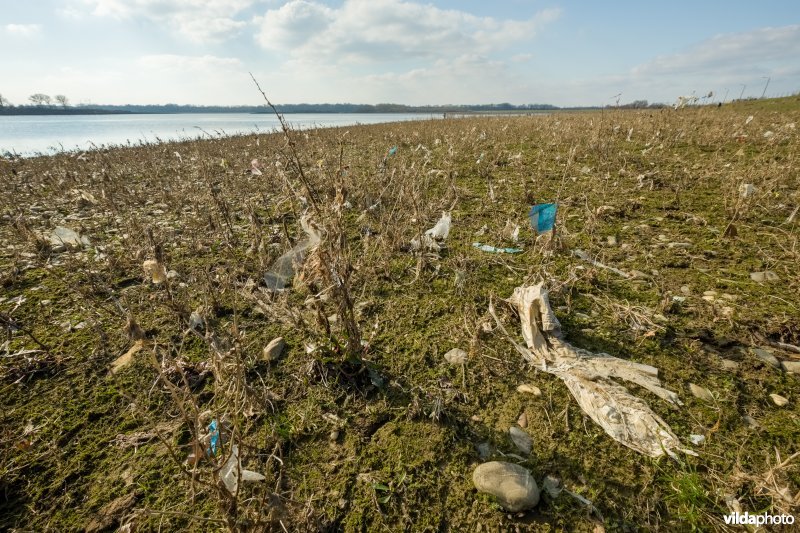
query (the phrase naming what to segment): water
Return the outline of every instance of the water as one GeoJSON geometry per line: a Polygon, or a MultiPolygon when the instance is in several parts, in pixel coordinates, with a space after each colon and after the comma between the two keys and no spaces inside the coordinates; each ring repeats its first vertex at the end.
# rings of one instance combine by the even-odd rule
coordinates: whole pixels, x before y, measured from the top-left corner
{"type": "MultiPolygon", "coordinates": [[[[11,153],[27,156],[52,153],[65,150],[87,150],[103,146],[149,143],[170,140],[181,140],[240,133],[269,132],[279,128],[278,118],[271,114],[223,113],[191,114],[76,115],[12,116],[0,116],[0,155],[11,153]]],[[[433,118],[424,114],[377,114],[287,114],[286,119],[293,127],[302,128],[369,124],[433,118]]]]}

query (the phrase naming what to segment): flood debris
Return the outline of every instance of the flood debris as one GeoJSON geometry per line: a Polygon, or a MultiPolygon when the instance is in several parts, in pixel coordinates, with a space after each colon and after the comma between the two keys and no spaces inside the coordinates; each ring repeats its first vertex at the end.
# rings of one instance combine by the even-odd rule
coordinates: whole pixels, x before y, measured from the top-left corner
{"type": "Polygon", "coordinates": [[[76,249],[90,246],[91,242],[86,236],[82,236],[77,232],[69,228],[62,226],[57,226],[50,234],[48,239],[53,248],[54,251],[63,251],[67,249],[76,249]]]}
{"type": "Polygon", "coordinates": [[[661,387],[657,369],[651,366],[620,359],[604,353],[596,354],[570,345],[560,338],[560,324],[549,304],[547,292],[540,283],[536,285],[517,287],[508,302],[515,307],[520,317],[525,346],[519,344],[509,336],[490,304],[490,311],[498,325],[522,356],[537,367],[560,378],[565,384],[583,410],[615,440],[643,454],[656,458],[665,454],[675,457],[678,450],[692,455],[692,451],[683,449],[677,437],[664,420],[654,413],[644,401],[632,395],[613,379],[629,381],[646,389],[672,404],[682,405],[676,393],[661,387]]]}
{"type": "Polygon", "coordinates": [[[140,351],[144,346],[144,340],[140,339],[135,342],[125,353],[112,362],[111,369],[112,374],[116,374],[131,363],[134,355],[140,351]]]}
{"type": "Polygon", "coordinates": [[[449,235],[452,220],[449,212],[443,212],[441,217],[433,227],[425,231],[421,238],[416,237],[411,240],[411,250],[416,251],[424,248],[429,251],[438,252],[442,249],[442,243],[446,240],[449,235]]]}
{"type": "Polygon", "coordinates": [[[231,445],[231,453],[226,462],[219,471],[219,476],[228,491],[233,495],[238,494],[239,481],[262,481],[266,479],[262,474],[241,468],[241,461],[239,457],[238,445],[231,445]]]}
{"type": "Polygon", "coordinates": [[[602,263],[593,259],[585,251],[578,249],[573,250],[573,255],[591,264],[596,267],[608,270],[623,277],[627,279],[633,277],[632,275],[614,267],[609,266],[602,263]]]}
{"type": "Polygon", "coordinates": [[[157,260],[150,259],[145,261],[142,266],[147,276],[151,278],[152,283],[157,284],[164,283],[167,279],[167,272],[165,266],[157,260]]]}
{"type": "Polygon", "coordinates": [[[318,247],[322,237],[321,230],[314,224],[309,215],[305,215],[300,218],[300,225],[306,235],[306,238],[276,260],[265,275],[264,280],[268,289],[272,291],[278,291],[283,290],[287,287],[294,276],[297,268],[303,263],[307,254],[318,247]]]}
{"type": "Polygon", "coordinates": [[[540,492],[535,480],[529,471],[523,467],[515,464],[497,461],[480,464],[473,472],[473,483],[479,492],[490,494],[496,498],[498,503],[508,512],[521,512],[534,507],[538,504],[540,497],[540,492]]]}
{"type": "Polygon", "coordinates": [[[468,356],[467,352],[459,348],[453,348],[444,355],[444,359],[449,363],[455,365],[461,365],[466,364],[468,356]]]}
{"type": "Polygon", "coordinates": [[[474,242],[473,247],[477,248],[482,251],[492,253],[501,253],[514,254],[521,253],[524,251],[519,248],[508,247],[500,248],[486,244],[483,244],[479,242],[474,242]]]}
{"type": "Polygon", "coordinates": [[[545,203],[532,206],[529,212],[529,217],[532,229],[539,235],[553,231],[556,217],[557,208],[557,204],[553,203],[545,203]]]}

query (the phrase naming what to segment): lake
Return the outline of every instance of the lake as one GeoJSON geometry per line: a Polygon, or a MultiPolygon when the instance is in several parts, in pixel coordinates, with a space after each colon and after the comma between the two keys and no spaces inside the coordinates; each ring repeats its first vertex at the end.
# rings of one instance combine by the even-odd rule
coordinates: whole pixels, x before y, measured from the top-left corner
{"type": "MultiPolygon", "coordinates": [[[[87,150],[104,146],[150,143],[161,141],[194,139],[202,137],[272,131],[279,128],[278,118],[271,114],[224,113],[182,114],[79,115],[34,115],[0,116],[0,155],[11,153],[27,156],[53,153],[66,150],[87,150]]],[[[442,116],[425,114],[286,114],[286,119],[295,128],[345,126],[357,124],[371,124],[412,120],[421,120],[442,116]]]]}

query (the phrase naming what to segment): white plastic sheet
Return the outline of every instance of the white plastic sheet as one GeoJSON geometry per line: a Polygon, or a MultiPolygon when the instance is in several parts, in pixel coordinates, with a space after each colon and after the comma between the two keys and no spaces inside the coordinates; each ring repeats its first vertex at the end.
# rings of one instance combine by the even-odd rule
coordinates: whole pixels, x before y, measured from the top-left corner
{"type": "Polygon", "coordinates": [[[517,287],[509,301],[519,312],[526,348],[509,338],[526,360],[561,379],[566,385],[582,409],[615,440],[643,454],[656,457],[666,454],[674,457],[676,450],[695,455],[692,451],[683,449],[677,437],[663,420],[651,410],[645,401],[632,395],[613,379],[635,383],[670,403],[682,405],[676,393],[661,387],[657,368],[621,359],[602,353],[596,354],[574,347],[560,339],[560,325],[549,304],[547,292],[541,284],[517,287]]]}

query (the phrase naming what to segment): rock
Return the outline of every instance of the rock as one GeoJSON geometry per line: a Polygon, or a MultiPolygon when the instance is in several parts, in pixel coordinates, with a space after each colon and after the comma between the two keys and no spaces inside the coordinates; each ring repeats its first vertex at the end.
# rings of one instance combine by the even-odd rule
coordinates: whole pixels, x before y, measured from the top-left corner
{"type": "Polygon", "coordinates": [[[270,342],[263,350],[262,358],[266,361],[271,362],[277,361],[281,356],[286,346],[286,343],[283,337],[277,337],[270,342]]]}
{"type": "Polygon", "coordinates": [[[535,507],[539,501],[540,493],[536,482],[531,474],[524,468],[515,464],[494,461],[478,465],[473,474],[473,482],[479,492],[490,494],[495,497],[500,505],[509,512],[519,512],[535,507]]]}
{"type": "Polygon", "coordinates": [[[787,405],[790,401],[788,399],[780,395],[776,394],[770,394],[770,397],[775,404],[780,407],[787,405]]]}
{"type": "Polygon", "coordinates": [[[453,348],[445,354],[444,359],[449,363],[455,365],[462,365],[466,363],[468,354],[464,350],[457,348],[453,348]]]}
{"type": "Polygon", "coordinates": [[[687,285],[684,285],[680,287],[680,292],[686,296],[688,296],[692,294],[691,288],[687,285]]]}
{"type": "Polygon", "coordinates": [[[521,428],[526,428],[528,424],[528,421],[527,416],[525,412],[522,412],[518,418],[517,423],[521,428]]]}
{"type": "Polygon", "coordinates": [[[610,235],[608,236],[607,237],[607,244],[610,246],[616,246],[618,242],[617,239],[618,238],[614,235],[610,235]]]}
{"type": "Polygon", "coordinates": [[[526,384],[520,384],[516,390],[521,393],[527,394],[531,394],[535,396],[541,396],[541,391],[538,387],[526,384]]]}
{"type": "Polygon", "coordinates": [[[735,371],[738,369],[739,363],[728,359],[723,359],[722,358],[721,363],[723,369],[729,371],[735,371]]]}
{"type": "Polygon", "coordinates": [[[509,434],[514,444],[520,452],[526,455],[530,455],[532,448],[532,440],[527,433],[517,426],[512,426],[509,430],[509,434]]]}
{"type": "Polygon", "coordinates": [[[742,198],[747,198],[753,195],[757,191],[756,187],[752,184],[742,183],[739,188],[739,193],[742,198]]]}
{"type": "Polygon", "coordinates": [[[751,352],[760,360],[765,363],[775,368],[780,369],[781,367],[780,361],[769,351],[765,349],[761,348],[751,348],[751,352]]]}
{"type": "Polygon", "coordinates": [[[166,274],[166,278],[171,280],[176,279],[180,276],[179,275],[177,271],[173,270],[169,270],[166,274]]]}
{"type": "Polygon", "coordinates": [[[753,281],[760,282],[770,282],[777,281],[780,279],[776,273],[772,271],[765,271],[761,272],[751,272],[750,277],[753,281]]]}
{"type": "Polygon", "coordinates": [[[697,385],[693,383],[690,383],[689,386],[691,393],[696,397],[702,400],[709,402],[714,402],[714,398],[711,392],[707,389],[703,387],[697,385]]]}
{"type": "Polygon", "coordinates": [[[800,361],[782,361],[781,364],[782,369],[786,372],[792,372],[790,373],[800,374],[800,361]]]}

